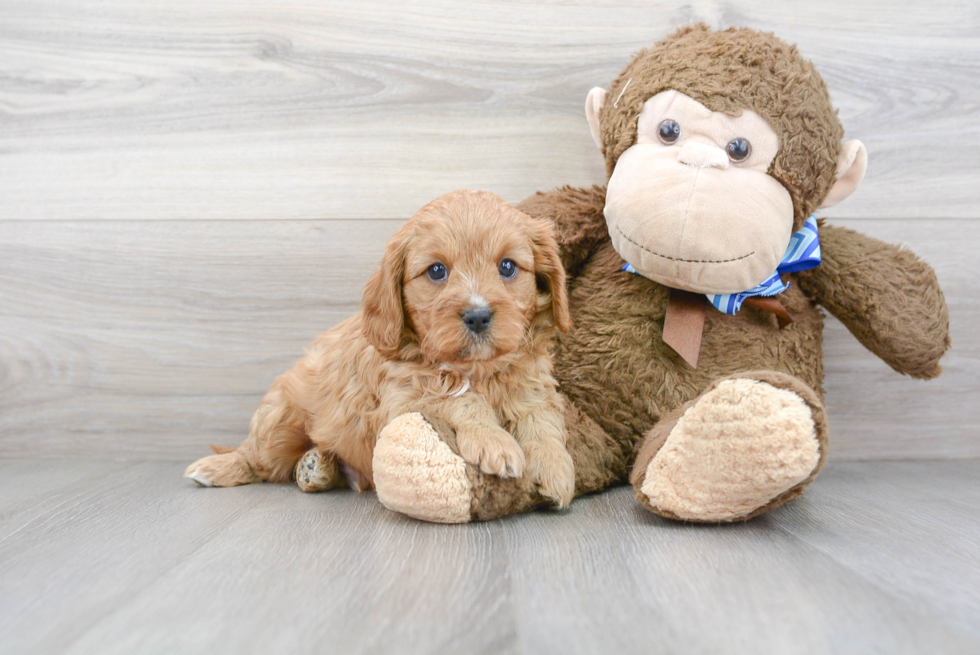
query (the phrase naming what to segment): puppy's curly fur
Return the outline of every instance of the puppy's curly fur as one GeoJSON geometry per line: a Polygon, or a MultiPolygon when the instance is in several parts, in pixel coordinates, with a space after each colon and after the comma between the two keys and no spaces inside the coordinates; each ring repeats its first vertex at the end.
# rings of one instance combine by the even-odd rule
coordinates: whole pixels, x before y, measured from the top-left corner
{"type": "Polygon", "coordinates": [[[573,496],[574,464],[566,451],[562,401],[553,375],[550,351],[556,327],[566,332],[570,326],[565,278],[551,224],[523,214],[490,192],[457,191],[439,198],[422,208],[389,241],[380,267],[366,285],[361,311],[317,338],[304,357],[275,381],[252,419],[249,437],[237,449],[215,448],[217,454],[196,461],[184,474],[204,486],[231,486],[261,481],[287,481],[293,476],[305,491],[325,490],[347,481],[354,488],[372,487],[372,456],[377,435],[395,416],[418,411],[469,461],[485,472],[504,477],[521,477],[527,471],[545,496],[564,508],[573,496]],[[466,325],[464,312],[489,309],[493,317],[480,330],[466,325]],[[447,274],[443,275],[429,275],[433,264],[443,264],[447,274]],[[503,259],[516,263],[516,273],[504,266],[503,259]]]}

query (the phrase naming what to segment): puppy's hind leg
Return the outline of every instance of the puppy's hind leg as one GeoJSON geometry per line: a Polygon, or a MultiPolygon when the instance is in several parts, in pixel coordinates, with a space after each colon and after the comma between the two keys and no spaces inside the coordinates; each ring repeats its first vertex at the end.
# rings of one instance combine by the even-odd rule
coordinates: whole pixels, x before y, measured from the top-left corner
{"type": "Polygon", "coordinates": [[[201,486],[208,487],[226,487],[242,485],[261,481],[239,451],[231,448],[230,452],[225,452],[225,447],[211,446],[218,454],[199,459],[188,467],[183,476],[192,479],[201,486]]]}
{"type": "Polygon", "coordinates": [[[266,395],[252,419],[249,437],[236,449],[221,447],[212,447],[217,454],[200,459],[189,466],[183,475],[203,486],[227,487],[263,481],[283,482],[291,479],[295,465],[312,444],[306,434],[305,413],[288,399],[281,377],[266,395]]]}
{"type": "Polygon", "coordinates": [[[316,446],[308,450],[297,463],[294,469],[294,477],[299,488],[304,492],[311,493],[327,491],[341,485],[343,481],[340,460],[332,453],[322,452],[316,446]]]}

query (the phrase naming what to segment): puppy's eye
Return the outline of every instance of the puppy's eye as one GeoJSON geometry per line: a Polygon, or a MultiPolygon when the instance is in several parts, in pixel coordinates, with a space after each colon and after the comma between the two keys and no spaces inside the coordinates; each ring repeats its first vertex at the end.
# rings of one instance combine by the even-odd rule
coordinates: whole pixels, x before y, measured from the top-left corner
{"type": "Polygon", "coordinates": [[[680,125],[672,119],[665,119],[658,125],[658,136],[661,142],[665,144],[673,144],[679,139],[681,132],[680,125]]]}
{"type": "Polygon", "coordinates": [[[747,139],[741,137],[731,140],[726,147],[726,151],[730,159],[735,162],[743,161],[748,158],[751,153],[751,144],[747,139]]]}
{"type": "Polygon", "coordinates": [[[498,267],[499,274],[505,278],[511,278],[515,277],[518,271],[518,267],[516,263],[509,259],[503,259],[500,263],[498,267]]]}
{"type": "Polygon", "coordinates": [[[448,276],[448,271],[444,264],[438,262],[429,266],[427,270],[427,275],[429,279],[435,282],[440,282],[445,280],[448,276]]]}

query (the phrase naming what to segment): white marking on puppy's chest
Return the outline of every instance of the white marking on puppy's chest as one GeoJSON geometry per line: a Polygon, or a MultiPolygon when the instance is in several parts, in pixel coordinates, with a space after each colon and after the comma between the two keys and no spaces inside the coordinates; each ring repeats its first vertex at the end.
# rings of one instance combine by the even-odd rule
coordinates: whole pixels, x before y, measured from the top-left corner
{"type": "Polygon", "coordinates": [[[458,390],[454,392],[449,392],[447,395],[451,397],[455,397],[457,398],[461,396],[469,390],[470,390],[470,379],[471,378],[467,377],[464,382],[463,386],[458,390]]]}
{"type": "MultiPolygon", "coordinates": [[[[455,391],[451,391],[446,394],[449,397],[455,397],[457,398],[461,396],[471,389],[470,375],[466,375],[461,388],[455,391]]],[[[452,367],[445,363],[441,363],[439,367],[440,370],[445,371],[453,371],[452,367]]]]}

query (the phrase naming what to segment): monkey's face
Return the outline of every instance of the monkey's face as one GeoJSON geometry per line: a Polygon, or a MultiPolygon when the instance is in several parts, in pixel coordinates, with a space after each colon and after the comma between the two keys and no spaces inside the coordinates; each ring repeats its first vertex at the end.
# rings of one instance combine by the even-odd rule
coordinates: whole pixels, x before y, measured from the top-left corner
{"type": "Polygon", "coordinates": [[[791,194],[767,172],[779,149],[779,136],[761,116],[747,109],[737,117],[713,111],[675,89],[656,94],[645,103],[638,120],[637,142],[620,156],[608,184],[604,214],[615,250],[642,275],[668,286],[700,293],[732,293],[751,289],[772,275],[781,259],[792,235],[794,212],[791,194]]]}

